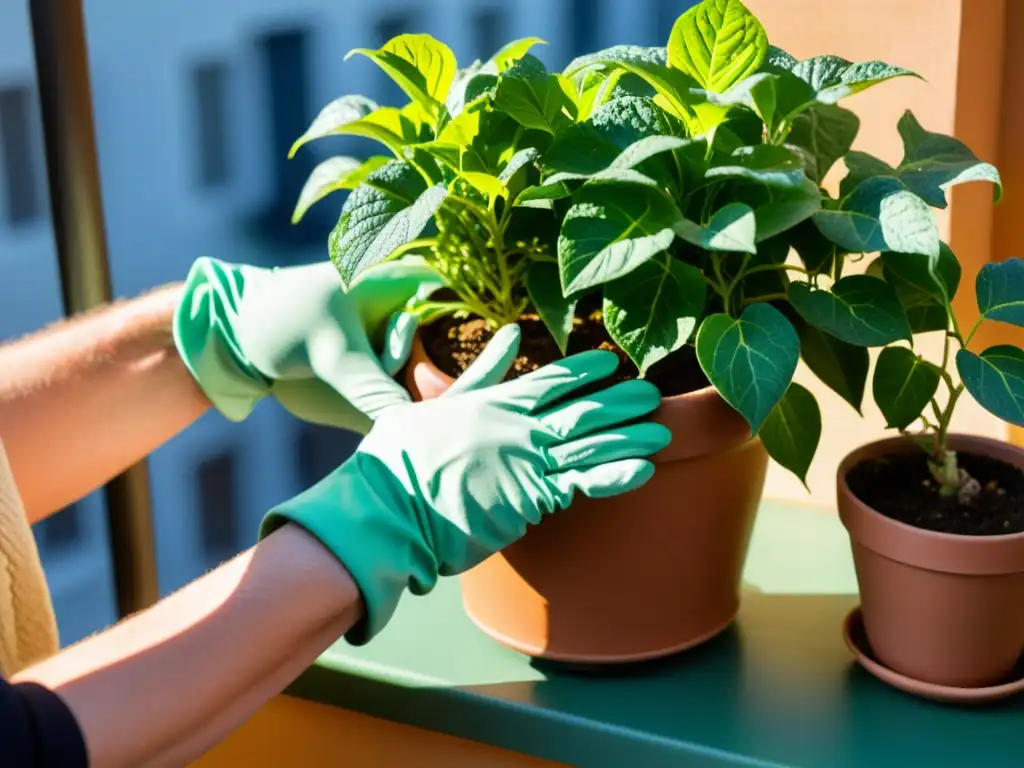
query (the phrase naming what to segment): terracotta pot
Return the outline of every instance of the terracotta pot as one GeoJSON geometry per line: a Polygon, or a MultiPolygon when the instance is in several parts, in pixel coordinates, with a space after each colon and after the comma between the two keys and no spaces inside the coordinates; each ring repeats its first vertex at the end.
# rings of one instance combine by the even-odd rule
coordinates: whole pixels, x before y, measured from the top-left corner
{"type": "MultiPolygon", "coordinates": [[[[570,509],[548,517],[518,542],[461,577],[466,612],[480,629],[506,646],[535,657],[578,664],[607,664],[647,660],[676,653],[714,637],[730,624],[738,611],[741,577],[766,473],[767,455],[759,440],[751,440],[747,424],[712,388],[664,399],[655,417],[673,431],[673,443],[654,458],[659,466],[651,482],[634,492],[610,499],[594,500],[579,496],[570,509]]],[[[418,339],[406,372],[406,385],[416,399],[439,396],[454,381],[432,365],[418,339]]]]}
{"type": "MultiPolygon", "coordinates": [[[[1024,532],[1003,536],[963,536],[924,530],[887,518],[855,498],[846,481],[848,471],[864,460],[920,450],[901,437],[871,443],[848,455],[839,467],[837,480],[839,514],[850,535],[867,637],[877,659],[895,671],[922,682],[959,687],[978,687],[1002,683],[1024,653],[1024,532]]],[[[954,450],[992,457],[1024,469],[1024,451],[1008,444],[980,437],[952,435],[949,442],[954,450]]]]}

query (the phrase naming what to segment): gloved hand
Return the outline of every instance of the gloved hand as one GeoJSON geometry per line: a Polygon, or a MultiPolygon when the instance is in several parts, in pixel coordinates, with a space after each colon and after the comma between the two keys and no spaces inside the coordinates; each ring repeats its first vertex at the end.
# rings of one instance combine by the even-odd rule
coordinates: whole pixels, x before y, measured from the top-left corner
{"type": "Polygon", "coordinates": [[[625,381],[587,396],[574,395],[583,387],[612,374],[619,363],[614,353],[596,350],[570,357],[509,382],[491,386],[502,379],[517,352],[519,327],[509,325],[498,332],[478,359],[443,398],[415,404],[400,396],[381,410],[371,431],[348,461],[312,488],[272,510],[261,523],[261,538],[287,522],[297,523],[318,538],[347,568],[363,593],[366,617],[346,635],[351,643],[365,643],[385,626],[407,586],[415,595],[430,592],[439,577],[461,573],[515,541],[547,514],[568,507],[576,490],[592,497],[605,497],[635,489],[652,477],[653,465],[643,458],[665,447],[671,439],[668,429],[654,422],[631,423],[656,409],[661,397],[654,385],[642,380],[625,381]]]}
{"type": "Polygon", "coordinates": [[[181,357],[212,404],[233,422],[244,419],[264,395],[274,395],[286,409],[305,421],[366,433],[379,406],[404,392],[392,378],[408,358],[417,323],[415,316],[398,311],[414,296],[425,296],[442,285],[440,278],[418,257],[407,257],[371,269],[346,292],[330,262],[286,268],[267,269],[201,258],[191,267],[173,325],[175,343],[181,357]],[[384,349],[379,359],[373,342],[384,349]]]}

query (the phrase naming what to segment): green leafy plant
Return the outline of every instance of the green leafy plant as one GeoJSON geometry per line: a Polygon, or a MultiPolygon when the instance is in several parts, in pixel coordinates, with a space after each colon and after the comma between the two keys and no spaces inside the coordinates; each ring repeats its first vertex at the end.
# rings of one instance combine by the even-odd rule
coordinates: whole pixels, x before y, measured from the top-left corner
{"type": "Polygon", "coordinates": [[[330,255],[345,284],[374,264],[412,252],[419,253],[447,282],[457,296],[455,300],[426,300],[410,308],[428,320],[456,312],[478,315],[492,327],[515,322],[531,303],[551,319],[550,298],[563,303],[544,274],[555,274],[557,222],[551,209],[516,205],[521,192],[540,178],[534,160],[559,128],[572,120],[561,82],[527,51],[541,40],[533,38],[511,42],[487,61],[459,71],[452,51],[428,35],[408,34],[395,37],[377,51],[358,49],[349,53],[368,56],[400,86],[411,102],[401,107],[381,106],[362,96],[343,96],[325,107],[291,149],[291,156],[307,142],[330,135],[355,135],[374,139],[391,152],[392,157],[376,155],[366,160],[333,156],[314,169],[299,198],[293,218],[297,222],[310,206],[334,191],[351,190],[329,242],[330,255]]]}
{"type": "Polygon", "coordinates": [[[746,419],[774,459],[804,480],[820,439],[821,413],[814,396],[792,380],[799,360],[859,412],[867,385],[870,348],[884,348],[926,331],[949,331],[949,308],[908,276],[909,264],[934,276],[948,263],[932,209],[946,206],[946,190],[962,181],[989,180],[1000,190],[998,172],[955,139],[926,131],[908,111],[897,125],[905,155],[897,167],[852,148],[860,123],[839,101],[884,81],[916,74],[878,61],[854,63],[830,54],[800,61],[770,44],[758,19],[738,0],[704,0],[678,18],[665,47],[617,46],[578,58],[555,74],[528,52],[538,39],[512,42],[488,61],[458,70],[449,49],[426,35],[404,35],[367,54],[400,84],[411,102],[403,107],[379,107],[360,96],[345,96],[326,108],[296,145],[335,132],[378,139],[395,157],[327,160],[311,177],[295,215],[334,189],[352,189],[330,239],[331,256],[345,282],[386,259],[417,251],[447,279],[458,299],[419,302],[409,308],[427,322],[444,313],[476,314],[495,326],[516,321],[532,305],[564,353],[581,300],[599,300],[605,328],[643,375],[688,344],[713,387],[746,419]],[[880,267],[852,275],[846,267],[872,253],[883,253],[880,267]],[[822,184],[839,161],[847,167],[835,197],[822,184]]]}
{"type": "Polygon", "coordinates": [[[906,346],[885,346],[877,360],[872,385],[874,399],[890,428],[895,428],[920,445],[929,454],[929,467],[941,496],[955,497],[967,505],[981,487],[958,463],[956,453],[948,445],[949,428],[955,407],[964,391],[969,392],[982,407],[1006,422],[1024,427],[1024,351],[1011,345],[994,345],[978,353],[969,349],[978,329],[988,320],[1024,327],[1024,260],[1016,258],[983,266],[975,280],[979,320],[964,334],[951,305],[960,283],[960,267],[952,251],[943,243],[936,261],[895,253],[883,254],[870,265],[868,270],[897,286],[917,312],[915,316],[920,327],[944,331],[943,358],[939,365],[929,362],[906,346]],[[951,373],[954,359],[959,376],[958,382],[951,373]]]}

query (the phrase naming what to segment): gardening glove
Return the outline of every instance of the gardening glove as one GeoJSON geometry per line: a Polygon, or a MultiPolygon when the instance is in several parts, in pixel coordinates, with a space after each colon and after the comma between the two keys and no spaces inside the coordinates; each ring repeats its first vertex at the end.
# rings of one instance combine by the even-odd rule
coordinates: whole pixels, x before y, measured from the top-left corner
{"type": "Polygon", "coordinates": [[[546,515],[568,507],[577,491],[594,498],[621,494],[645,484],[655,470],[646,457],[667,446],[671,434],[662,424],[635,421],[656,409],[661,397],[654,385],[642,380],[625,381],[585,396],[579,390],[614,373],[619,360],[612,352],[596,350],[570,357],[505,383],[497,384],[516,356],[519,327],[509,325],[499,331],[474,365],[482,366],[466,382],[462,376],[448,393],[438,399],[412,404],[400,397],[380,412],[373,428],[350,459],[314,487],[273,509],[262,522],[261,538],[287,522],[296,523],[318,538],[345,566],[361,589],[366,608],[365,618],[345,636],[355,645],[368,641],[387,624],[406,586],[417,596],[430,592],[440,576],[459,574],[522,537],[546,515]]]}
{"type": "Polygon", "coordinates": [[[397,311],[417,296],[424,296],[443,285],[439,277],[419,257],[406,257],[367,271],[346,293],[331,263],[268,269],[201,258],[191,267],[173,325],[174,341],[183,360],[213,405],[230,420],[242,421],[267,394],[275,396],[285,408],[304,421],[348,429],[365,434],[380,403],[390,403],[404,391],[392,378],[408,358],[417,324],[415,315],[397,311]],[[383,350],[378,359],[374,343],[383,350]]]}

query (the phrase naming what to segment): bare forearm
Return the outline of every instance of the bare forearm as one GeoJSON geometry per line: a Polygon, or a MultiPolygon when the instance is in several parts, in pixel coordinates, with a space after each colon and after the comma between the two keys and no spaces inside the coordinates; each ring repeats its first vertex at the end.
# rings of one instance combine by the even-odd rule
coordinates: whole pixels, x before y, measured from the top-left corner
{"type": "Polygon", "coordinates": [[[35,522],[92,491],[164,443],[199,417],[210,406],[175,351],[170,326],[182,286],[171,286],[131,301],[115,304],[0,348],[0,432],[30,520],[35,522]]]}
{"type": "Polygon", "coordinates": [[[15,679],[36,681],[58,692],[73,711],[83,731],[93,766],[186,763],[220,740],[295,677],[362,615],[360,593],[343,567],[317,541],[297,527],[285,526],[251,549],[148,610],[21,673],[15,679]]]}

